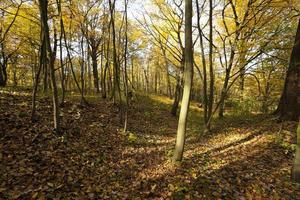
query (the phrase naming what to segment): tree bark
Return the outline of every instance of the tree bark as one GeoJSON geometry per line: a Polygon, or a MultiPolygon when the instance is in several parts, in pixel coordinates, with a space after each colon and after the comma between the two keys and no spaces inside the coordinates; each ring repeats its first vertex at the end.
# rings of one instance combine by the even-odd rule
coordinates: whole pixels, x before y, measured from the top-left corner
{"type": "Polygon", "coordinates": [[[55,77],[55,71],[54,66],[55,58],[57,43],[56,38],[56,34],[55,36],[54,49],[52,52],[49,33],[48,18],[48,0],[39,0],[39,4],[41,21],[41,30],[44,35],[42,36],[45,40],[45,46],[47,50],[47,52],[46,56],[44,56],[44,62],[47,61],[47,55],[48,53],[49,59],[49,67],[52,86],[53,92],[53,109],[54,129],[57,132],[61,131],[60,130],[59,109],[58,100],[58,92],[55,77]]]}
{"type": "Polygon", "coordinates": [[[192,4],[192,0],[185,0],[185,54],[185,58],[184,81],[184,88],[183,92],[182,103],[180,113],[178,124],[176,143],[173,157],[172,161],[174,163],[182,160],[184,148],[185,140],[185,136],[187,120],[188,113],[190,100],[190,95],[192,86],[193,72],[193,52],[192,29],[192,11],[193,13],[192,4]]]}
{"type": "Polygon", "coordinates": [[[125,31],[124,29],[125,35],[124,53],[124,78],[125,98],[126,103],[125,106],[125,111],[124,128],[124,133],[126,133],[128,126],[128,112],[129,106],[128,89],[128,82],[127,65],[127,61],[128,55],[127,57],[128,51],[128,33],[127,35],[128,27],[128,13],[127,15],[128,0],[125,0],[125,31]]]}
{"type": "Polygon", "coordinates": [[[97,59],[98,55],[97,57],[97,51],[98,47],[95,43],[94,45],[95,42],[91,41],[91,51],[92,67],[93,77],[94,87],[96,91],[96,93],[100,93],[99,83],[98,68],[97,59]]]}
{"type": "MultiPolygon", "coordinates": [[[[208,113],[208,119],[211,118],[213,113],[212,114],[214,99],[214,81],[213,62],[213,1],[211,0],[209,2],[209,8],[210,6],[209,13],[209,66],[210,84],[210,90],[208,100],[208,110],[207,115],[208,113]]],[[[207,122],[205,125],[205,131],[210,131],[210,123],[207,122]]]]}
{"type": "Polygon", "coordinates": [[[45,54],[46,54],[44,46],[45,46],[45,40],[44,35],[45,34],[41,33],[41,44],[40,51],[39,66],[38,71],[36,73],[34,81],[32,97],[32,105],[31,116],[31,120],[32,122],[35,121],[36,103],[36,98],[38,86],[40,77],[41,71],[43,65],[45,54]]]}
{"type": "Polygon", "coordinates": [[[286,120],[298,120],[300,115],[300,55],[300,18],[299,21],[293,49],[291,54],[289,67],[288,68],[286,77],[283,91],[280,100],[278,107],[276,112],[279,113],[281,119],[286,120]]]}
{"type": "Polygon", "coordinates": [[[113,95],[114,103],[118,102],[119,106],[120,106],[122,100],[121,100],[120,81],[120,72],[119,65],[117,59],[117,49],[116,42],[115,17],[114,19],[115,11],[115,0],[109,0],[110,12],[112,24],[112,33],[113,51],[113,72],[114,77],[113,84],[113,95]]]}
{"type": "Polygon", "coordinates": [[[5,87],[7,83],[7,75],[6,68],[7,68],[5,64],[3,64],[1,65],[0,74],[0,87],[5,87]]]}
{"type": "Polygon", "coordinates": [[[62,45],[63,41],[62,38],[63,40],[63,18],[61,10],[61,0],[56,0],[58,11],[60,18],[60,35],[59,42],[60,54],[60,58],[61,76],[61,88],[62,92],[61,101],[61,106],[63,106],[65,101],[65,73],[63,61],[63,49],[62,45]]]}
{"type": "Polygon", "coordinates": [[[176,78],[176,85],[174,97],[174,101],[172,105],[171,114],[174,116],[176,116],[179,105],[180,100],[181,96],[181,81],[182,83],[181,79],[182,79],[180,75],[179,74],[176,78]]]}

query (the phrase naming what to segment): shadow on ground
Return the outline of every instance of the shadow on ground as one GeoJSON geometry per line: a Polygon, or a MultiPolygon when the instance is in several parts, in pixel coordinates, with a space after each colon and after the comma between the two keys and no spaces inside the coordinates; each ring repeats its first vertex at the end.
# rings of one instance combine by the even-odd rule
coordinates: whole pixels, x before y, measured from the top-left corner
{"type": "Polygon", "coordinates": [[[135,138],[129,140],[129,134],[122,134],[122,127],[119,122],[118,110],[111,102],[95,97],[88,98],[92,106],[81,108],[78,104],[78,97],[71,97],[62,109],[64,134],[54,134],[51,129],[52,125],[52,111],[50,98],[46,96],[38,100],[37,112],[39,117],[37,123],[30,123],[30,110],[31,100],[29,90],[25,96],[10,92],[1,93],[0,116],[0,199],[7,199],[186,199],[299,199],[299,187],[291,183],[288,178],[291,165],[293,152],[284,148],[276,143],[276,132],[280,126],[264,116],[252,116],[241,118],[228,116],[224,119],[215,122],[215,128],[211,134],[207,135],[201,134],[201,112],[195,110],[191,112],[185,158],[181,166],[173,166],[169,161],[173,148],[177,125],[177,119],[169,114],[169,104],[144,96],[135,99],[129,112],[129,131],[135,138]]]}

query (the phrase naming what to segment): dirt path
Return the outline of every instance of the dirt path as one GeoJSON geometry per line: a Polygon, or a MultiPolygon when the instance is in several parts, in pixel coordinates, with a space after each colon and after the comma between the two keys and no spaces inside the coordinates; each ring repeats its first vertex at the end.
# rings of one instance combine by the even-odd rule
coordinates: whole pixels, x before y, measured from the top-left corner
{"type": "MultiPolygon", "coordinates": [[[[130,111],[129,132],[126,136],[122,133],[116,108],[110,102],[101,100],[97,98],[90,98],[92,106],[84,108],[77,107],[74,100],[66,104],[63,110],[63,119],[64,135],[53,134],[51,130],[51,102],[46,98],[42,98],[38,104],[39,121],[34,124],[30,123],[30,95],[26,93],[2,93],[0,105],[0,199],[300,199],[300,187],[289,182],[289,176],[292,159],[292,150],[288,142],[294,141],[293,132],[283,131],[283,142],[279,143],[277,133],[281,126],[270,119],[263,116],[255,116],[240,118],[229,118],[216,122],[218,128],[209,135],[202,135],[199,140],[201,116],[196,109],[191,112],[185,158],[181,166],[172,166],[169,161],[172,151],[177,125],[176,118],[171,117],[166,104],[170,101],[163,98],[154,98],[138,97],[130,111]]],[[[293,130],[295,124],[287,124],[284,129],[293,130]]]]}

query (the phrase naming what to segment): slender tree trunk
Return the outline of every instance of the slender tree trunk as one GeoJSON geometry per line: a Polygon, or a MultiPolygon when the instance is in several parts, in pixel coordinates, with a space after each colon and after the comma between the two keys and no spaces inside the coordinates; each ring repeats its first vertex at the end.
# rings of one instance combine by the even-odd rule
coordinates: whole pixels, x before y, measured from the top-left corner
{"type": "Polygon", "coordinates": [[[17,57],[14,57],[12,65],[13,65],[13,70],[12,68],[13,76],[13,85],[15,88],[18,84],[17,71],[17,57]]]}
{"type": "MultiPolygon", "coordinates": [[[[246,68],[245,63],[246,65],[246,54],[247,52],[245,48],[245,40],[242,40],[239,48],[241,52],[240,51],[239,62],[239,82],[240,98],[243,99],[244,93],[245,78],[246,68]]],[[[240,32],[241,38],[243,38],[245,37],[244,31],[242,31],[240,32]]]]}
{"type": "MultiPolygon", "coordinates": [[[[210,89],[208,101],[208,119],[212,117],[212,113],[214,100],[214,81],[213,62],[213,0],[210,0],[209,3],[210,10],[209,11],[209,66],[210,84],[210,89]]],[[[210,123],[206,123],[205,126],[205,132],[210,131],[210,123]]]]}
{"type": "Polygon", "coordinates": [[[112,32],[113,50],[113,63],[114,79],[113,90],[113,94],[114,102],[118,102],[120,108],[121,104],[120,106],[122,99],[121,101],[120,86],[120,71],[117,59],[117,52],[116,41],[115,22],[115,17],[114,19],[115,11],[115,0],[109,0],[110,10],[111,19],[112,23],[112,32]]]}
{"type": "Polygon", "coordinates": [[[104,60],[104,44],[101,45],[101,49],[100,64],[100,80],[98,81],[100,81],[99,85],[100,83],[100,88],[101,94],[102,96],[103,86],[104,88],[103,84],[103,80],[106,80],[103,78],[104,74],[103,76],[104,70],[104,64],[103,66],[104,60]]]}
{"type": "Polygon", "coordinates": [[[268,99],[270,98],[271,86],[271,77],[273,69],[272,70],[268,72],[268,77],[267,75],[266,83],[263,96],[262,107],[262,112],[264,113],[268,113],[269,111],[268,99]]]}
{"type": "MultiPolygon", "coordinates": [[[[107,77],[107,69],[109,72],[109,60],[110,55],[109,51],[110,43],[110,34],[109,34],[106,47],[106,62],[104,68],[103,76],[102,81],[102,97],[104,100],[107,96],[107,92],[106,81],[108,84],[109,86],[109,82],[106,77],[107,77]]],[[[107,29],[109,30],[111,29],[107,29]]],[[[107,31],[109,32],[111,31],[107,31]]]]}
{"type": "Polygon", "coordinates": [[[60,38],[60,42],[59,40],[60,48],[60,59],[61,75],[61,88],[62,92],[61,101],[61,105],[64,105],[65,99],[65,90],[66,92],[65,87],[65,71],[63,62],[63,58],[62,51],[63,51],[62,46],[62,33],[61,31],[60,38]]]}
{"type": "Polygon", "coordinates": [[[227,94],[227,90],[230,76],[230,71],[226,70],[225,78],[224,81],[221,93],[219,103],[220,101],[219,107],[219,111],[218,115],[221,119],[224,115],[225,103],[226,96],[227,94]]]}
{"type": "Polygon", "coordinates": [[[134,73],[134,60],[132,55],[131,58],[131,84],[133,88],[135,83],[135,79],[134,76],[135,78],[134,73]]]}
{"type": "Polygon", "coordinates": [[[107,64],[108,66],[107,70],[108,69],[107,73],[108,71],[107,76],[108,74],[107,79],[107,84],[108,82],[107,86],[109,86],[107,88],[110,93],[112,93],[112,86],[113,88],[112,84],[113,86],[112,80],[111,69],[108,67],[110,67],[109,63],[107,64]]]}
{"type": "Polygon", "coordinates": [[[61,10],[61,0],[57,0],[56,3],[57,3],[58,11],[60,18],[60,33],[59,42],[60,54],[60,58],[61,76],[61,88],[62,92],[61,101],[61,106],[65,105],[64,104],[65,98],[65,74],[63,60],[63,50],[62,46],[63,32],[63,18],[61,10]]]}
{"type": "Polygon", "coordinates": [[[144,71],[145,83],[145,90],[148,94],[149,90],[149,83],[148,70],[149,66],[147,66],[147,69],[142,70],[144,71]]]}
{"type": "Polygon", "coordinates": [[[48,65],[47,59],[43,64],[43,93],[47,93],[48,85],[48,74],[47,63],[48,65]]]}
{"type": "Polygon", "coordinates": [[[35,79],[33,87],[32,102],[31,119],[32,123],[33,122],[35,121],[36,103],[36,98],[37,92],[40,76],[40,75],[44,60],[45,60],[44,57],[46,56],[45,47],[44,49],[45,44],[45,40],[44,35],[45,34],[41,33],[41,40],[42,42],[40,50],[39,63],[39,67],[37,73],[36,71],[35,79]]]}
{"type": "Polygon", "coordinates": [[[163,55],[165,65],[167,86],[167,95],[170,96],[168,97],[172,99],[172,92],[170,79],[169,72],[169,61],[167,57],[165,47],[164,48],[161,42],[160,46],[161,44],[161,48],[163,55]]]}
{"type": "MultiPolygon", "coordinates": [[[[55,34],[54,49],[52,55],[50,59],[50,66],[49,64],[50,70],[50,75],[52,87],[53,97],[53,107],[54,125],[54,129],[56,132],[60,132],[60,114],[59,105],[58,92],[55,75],[55,61],[57,45],[56,32],[55,34]]],[[[51,49],[51,46],[49,44],[48,48],[50,52],[51,49]]],[[[50,42],[50,37],[49,40],[50,42]]]]}
{"type": "Polygon", "coordinates": [[[96,93],[100,93],[99,84],[98,68],[97,59],[97,51],[96,47],[92,47],[91,50],[92,65],[93,79],[94,83],[94,87],[96,91],[96,93]]]}
{"type": "Polygon", "coordinates": [[[0,87],[5,87],[7,84],[7,73],[6,68],[7,70],[7,65],[8,64],[4,63],[2,65],[1,63],[0,80],[0,87]]]}
{"type": "Polygon", "coordinates": [[[89,51],[87,51],[87,61],[86,65],[88,66],[86,66],[87,70],[86,68],[87,74],[87,80],[88,78],[87,83],[88,86],[87,87],[89,91],[90,91],[90,90],[92,87],[92,75],[91,62],[89,54],[89,51]]]}
{"type": "Polygon", "coordinates": [[[82,88],[80,88],[80,86],[77,80],[76,75],[74,71],[74,68],[69,49],[67,41],[66,33],[64,28],[64,24],[62,22],[62,26],[61,26],[63,34],[64,42],[67,54],[67,57],[70,64],[71,71],[75,84],[78,89],[80,94],[81,94],[81,102],[85,102],[83,103],[88,104],[84,96],[84,94],[82,90],[84,89],[82,88]]]}
{"type": "MultiPolygon", "coordinates": [[[[49,67],[51,80],[53,92],[53,112],[54,126],[54,130],[58,132],[60,131],[59,111],[58,98],[58,92],[55,79],[55,71],[54,67],[55,57],[57,44],[56,37],[56,33],[55,36],[54,49],[52,52],[50,41],[49,31],[48,22],[48,0],[39,0],[39,4],[41,20],[41,31],[43,32],[45,40],[45,46],[47,50],[47,53],[49,57],[49,67]]],[[[47,56],[44,56],[44,63],[47,59],[47,56]]]]}
{"type": "Polygon", "coordinates": [[[127,67],[127,63],[128,45],[128,36],[127,32],[128,28],[128,19],[127,12],[128,0],[125,0],[125,31],[124,29],[125,34],[125,38],[124,53],[124,78],[125,98],[125,112],[124,129],[124,133],[126,133],[128,124],[128,111],[129,107],[128,94],[128,80],[127,67]]]}
{"type": "Polygon", "coordinates": [[[185,58],[184,81],[184,88],[183,92],[182,103],[180,113],[178,124],[176,143],[173,158],[173,163],[177,161],[181,161],[183,156],[184,147],[185,139],[186,126],[187,122],[187,117],[189,108],[191,88],[192,88],[193,70],[193,52],[192,29],[192,12],[193,14],[192,5],[192,0],[185,0],[185,58]]]}
{"type": "Polygon", "coordinates": [[[156,66],[155,70],[154,74],[155,72],[154,77],[154,91],[156,95],[157,93],[158,89],[157,91],[158,79],[158,71],[156,66]]]}
{"type": "MultiPolygon", "coordinates": [[[[85,83],[84,76],[85,72],[84,65],[85,67],[84,48],[84,38],[82,35],[80,43],[81,54],[82,58],[80,66],[81,68],[80,72],[81,88],[81,94],[82,98],[84,95],[85,87],[85,83]]],[[[86,102],[82,99],[81,100],[81,105],[85,105],[86,102]]]]}
{"type": "Polygon", "coordinates": [[[205,51],[204,47],[203,34],[200,23],[200,15],[199,2],[200,1],[196,0],[197,16],[197,26],[199,34],[199,38],[201,51],[201,55],[203,75],[203,108],[204,112],[203,113],[204,119],[204,123],[207,124],[208,120],[207,112],[208,110],[208,102],[207,85],[207,79],[206,62],[205,51]]]}

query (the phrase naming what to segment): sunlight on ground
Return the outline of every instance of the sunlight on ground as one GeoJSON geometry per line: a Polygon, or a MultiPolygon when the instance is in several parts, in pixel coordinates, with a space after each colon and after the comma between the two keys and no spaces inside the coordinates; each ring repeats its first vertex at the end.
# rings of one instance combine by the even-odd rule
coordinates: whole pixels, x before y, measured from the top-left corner
{"type": "Polygon", "coordinates": [[[154,95],[152,94],[148,96],[153,100],[164,104],[171,105],[172,105],[173,101],[173,100],[165,96],[154,95]]]}
{"type": "Polygon", "coordinates": [[[258,145],[265,146],[273,141],[266,135],[262,135],[254,136],[252,131],[247,133],[243,132],[239,133],[232,133],[228,134],[228,133],[215,136],[207,141],[205,141],[202,145],[196,144],[189,148],[185,153],[185,159],[192,159],[195,155],[195,151],[201,158],[202,156],[204,161],[209,160],[209,163],[206,163],[209,171],[213,171],[222,168],[231,163],[236,162],[245,158],[250,155],[257,153],[253,147],[258,145]],[[231,155],[236,153],[240,154],[238,158],[231,155]],[[248,151],[251,150],[251,152],[248,151]]]}
{"type": "MultiPolygon", "coordinates": [[[[169,105],[172,105],[174,100],[175,99],[171,99],[165,96],[161,96],[152,94],[148,96],[153,100],[158,102],[161,103],[169,105]]],[[[200,111],[198,112],[203,111],[201,110],[203,109],[198,107],[198,103],[196,102],[190,102],[190,109],[197,111],[200,111]]]]}
{"type": "Polygon", "coordinates": [[[15,96],[31,96],[32,95],[31,92],[23,91],[16,91],[4,90],[0,90],[0,94],[7,94],[15,96]]]}

